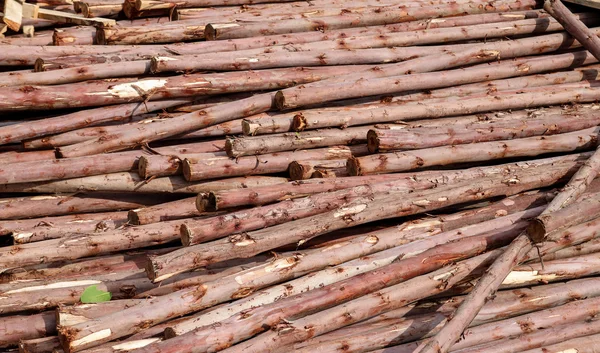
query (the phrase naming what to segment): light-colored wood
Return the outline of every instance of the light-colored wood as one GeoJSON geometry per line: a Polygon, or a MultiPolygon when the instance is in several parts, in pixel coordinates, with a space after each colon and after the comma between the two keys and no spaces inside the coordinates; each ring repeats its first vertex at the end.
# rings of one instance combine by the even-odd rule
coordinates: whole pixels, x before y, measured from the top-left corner
{"type": "Polygon", "coordinates": [[[4,37],[4,33],[7,31],[8,27],[5,23],[0,23],[0,38],[3,38],[4,37]]]}
{"type": "Polygon", "coordinates": [[[4,0],[4,7],[3,12],[4,10],[3,22],[12,30],[16,32],[20,30],[22,17],[23,17],[23,2],[19,0],[4,0]]]}
{"type": "Polygon", "coordinates": [[[564,0],[567,2],[575,4],[581,5],[598,9],[600,9],[600,0],[564,0]]]}
{"type": "Polygon", "coordinates": [[[23,6],[22,17],[25,18],[38,18],[39,6],[34,4],[24,3],[23,6]]]}
{"type": "Polygon", "coordinates": [[[116,25],[116,21],[112,19],[98,18],[99,17],[91,18],[86,18],[80,15],[78,15],[51,10],[45,9],[39,9],[38,18],[50,20],[58,22],[89,26],[98,25],[108,26],[108,27],[116,25]]]}
{"type": "Polygon", "coordinates": [[[23,26],[22,27],[22,31],[25,36],[30,37],[34,37],[35,29],[36,28],[32,25],[25,25],[23,26]]]}

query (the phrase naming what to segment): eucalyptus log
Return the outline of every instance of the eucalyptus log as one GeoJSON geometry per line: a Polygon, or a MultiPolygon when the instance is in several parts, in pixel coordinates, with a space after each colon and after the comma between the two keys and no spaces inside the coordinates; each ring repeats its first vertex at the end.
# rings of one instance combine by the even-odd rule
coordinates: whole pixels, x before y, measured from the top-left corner
{"type": "MultiPolygon", "coordinates": [[[[114,18],[118,16],[123,10],[123,4],[92,4],[85,2],[80,2],[81,11],[84,17],[103,17],[114,18]]],[[[97,44],[95,43],[89,43],[92,44],[97,44]]],[[[95,30],[94,33],[95,36],[95,30]]]]}
{"type": "Polygon", "coordinates": [[[195,202],[196,198],[194,197],[178,200],[149,207],[130,210],[128,214],[128,220],[130,224],[139,225],[157,223],[162,221],[175,220],[184,218],[188,218],[200,216],[202,214],[196,209],[195,202]]]}
{"type": "Polygon", "coordinates": [[[0,347],[14,346],[21,340],[26,340],[40,338],[47,336],[51,336],[56,334],[56,320],[54,312],[44,312],[39,314],[29,315],[4,316],[0,318],[0,347]]]}
{"type": "Polygon", "coordinates": [[[260,25],[251,23],[245,24],[209,24],[206,29],[205,36],[207,40],[241,38],[265,35],[335,29],[353,27],[380,25],[436,17],[449,17],[458,15],[532,9],[536,2],[520,1],[516,3],[505,3],[501,2],[495,3],[493,7],[487,8],[475,3],[456,3],[451,5],[431,6],[398,9],[393,7],[382,7],[365,13],[333,16],[325,16],[313,19],[297,19],[267,22],[260,25]]]}
{"type": "Polygon", "coordinates": [[[9,220],[0,221],[0,235],[5,235],[13,233],[27,231],[40,227],[59,227],[79,224],[80,226],[85,227],[86,224],[90,224],[99,223],[103,221],[107,221],[121,219],[126,219],[126,212],[100,212],[98,213],[81,213],[70,215],[29,219],[9,220]]]}
{"type": "Polygon", "coordinates": [[[291,133],[256,137],[228,138],[226,141],[226,151],[229,157],[240,157],[250,155],[255,155],[285,151],[291,151],[301,149],[331,146],[351,144],[366,143],[366,135],[371,126],[343,129],[327,129],[316,131],[297,133],[291,133]]]}
{"type": "Polygon", "coordinates": [[[569,339],[562,342],[550,345],[545,345],[542,347],[529,350],[522,352],[525,353],[558,353],[567,351],[571,351],[575,350],[580,353],[593,353],[600,348],[600,333],[596,334],[569,339]]]}
{"type": "MultiPolygon", "coordinates": [[[[78,27],[67,28],[61,29],[55,29],[53,33],[52,38],[53,45],[57,46],[74,45],[91,45],[96,44],[94,39],[97,28],[91,27],[76,26],[78,27]]],[[[28,82],[26,81],[20,81],[23,82],[28,82]]],[[[32,75],[27,75],[30,77],[32,75]]]]}
{"type": "Polygon", "coordinates": [[[55,160],[56,158],[54,150],[42,150],[40,151],[28,151],[24,152],[16,151],[11,151],[0,154],[0,162],[3,166],[5,164],[27,162],[32,161],[36,161],[55,160]]]}
{"type": "Polygon", "coordinates": [[[77,194],[79,195],[64,196],[44,195],[28,197],[12,198],[5,198],[0,200],[0,219],[15,219],[65,215],[89,212],[101,212],[121,210],[126,210],[159,203],[163,200],[143,195],[94,194],[77,194]]]}
{"type": "Polygon", "coordinates": [[[463,144],[486,142],[490,141],[516,139],[544,135],[560,134],[589,128],[597,125],[599,120],[591,115],[583,114],[571,117],[562,115],[546,116],[542,119],[530,119],[519,121],[502,122],[486,124],[480,127],[474,126],[460,125],[447,128],[423,129],[388,129],[369,129],[367,136],[368,146],[371,153],[411,149],[419,149],[443,146],[451,146],[463,144]]]}
{"type": "Polygon", "coordinates": [[[532,156],[553,152],[571,152],[597,146],[598,128],[594,127],[586,129],[562,134],[539,137],[532,137],[509,140],[436,147],[426,149],[379,154],[361,157],[356,157],[349,160],[347,166],[350,175],[363,175],[379,173],[401,172],[426,167],[467,162],[478,162],[504,158],[532,156]]]}
{"type": "Polygon", "coordinates": [[[152,257],[147,268],[149,277],[154,279],[187,271],[207,264],[234,258],[244,258],[291,243],[302,243],[319,235],[372,221],[417,214],[464,202],[484,199],[495,196],[514,194],[526,190],[552,185],[564,177],[564,170],[560,171],[556,169],[542,175],[522,173],[515,183],[501,181],[507,178],[498,176],[483,178],[432,190],[412,193],[399,199],[397,192],[381,193],[371,197],[359,197],[339,208],[331,211],[260,230],[236,234],[226,238],[184,248],[162,256],[152,257]],[[478,190],[477,194],[472,192],[478,190]]]}
{"type": "Polygon", "coordinates": [[[62,346],[61,348],[60,342],[57,336],[50,336],[48,337],[39,338],[33,339],[21,340],[19,343],[19,352],[26,353],[46,353],[53,352],[56,350],[62,351],[62,346]]]}
{"type": "Polygon", "coordinates": [[[333,146],[328,148],[315,149],[284,152],[242,157],[233,159],[219,157],[199,159],[194,163],[187,159],[183,161],[183,173],[187,181],[193,181],[210,179],[222,177],[276,173],[281,172],[285,172],[292,161],[317,159],[321,160],[330,159],[339,159],[350,158],[353,154],[350,148],[343,146],[333,146]]]}
{"type": "Polygon", "coordinates": [[[165,43],[174,43],[188,41],[196,41],[204,38],[204,24],[192,23],[182,23],[187,21],[175,21],[171,24],[167,23],[163,24],[157,24],[151,27],[147,26],[113,27],[107,27],[101,28],[96,31],[96,40],[99,45],[129,45],[142,44],[165,43]]]}
{"type": "MultiPolygon", "coordinates": [[[[576,245],[564,248],[553,253],[547,254],[542,257],[542,261],[548,261],[584,255],[597,252],[600,252],[600,238],[596,238],[586,242],[576,245]]],[[[540,259],[535,259],[533,261],[537,261],[540,259]]]]}
{"type": "Polygon", "coordinates": [[[0,190],[5,192],[52,193],[64,192],[69,193],[88,191],[121,192],[127,192],[144,194],[163,193],[196,194],[224,190],[249,188],[286,183],[289,179],[280,177],[261,176],[239,177],[212,181],[194,182],[189,182],[180,176],[145,179],[141,177],[136,173],[131,172],[127,173],[117,173],[55,181],[13,184],[0,186],[0,190]]]}
{"type": "MultiPolygon", "coordinates": [[[[288,168],[291,180],[303,180],[313,178],[315,174],[320,172],[333,173],[333,177],[338,176],[347,176],[346,169],[346,160],[333,160],[329,161],[325,160],[312,160],[308,161],[295,161],[291,163],[288,168]]],[[[323,177],[322,175],[318,177],[323,177]]]]}
{"type": "Polygon", "coordinates": [[[123,12],[127,18],[131,19],[149,17],[158,17],[165,16],[178,21],[178,16],[176,8],[176,4],[172,3],[158,1],[136,0],[125,0],[122,6],[123,12]]]}
{"type": "Polygon", "coordinates": [[[140,103],[131,103],[106,107],[85,110],[56,117],[34,121],[25,122],[8,126],[0,127],[0,144],[6,144],[23,140],[77,129],[112,121],[118,121],[125,120],[135,115],[146,113],[188,103],[185,100],[169,100],[165,101],[140,103]]]}
{"type": "Polygon", "coordinates": [[[183,174],[183,160],[187,160],[191,163],[196,163],[206,159],[210,160],[227,159],[226,152],[214,152],[212,153],[182,154],[178,155],[151,155],[139,157],[138,165],[138,174],[144,178],[169,176],[172,175],[179,175],[183,174]]]}

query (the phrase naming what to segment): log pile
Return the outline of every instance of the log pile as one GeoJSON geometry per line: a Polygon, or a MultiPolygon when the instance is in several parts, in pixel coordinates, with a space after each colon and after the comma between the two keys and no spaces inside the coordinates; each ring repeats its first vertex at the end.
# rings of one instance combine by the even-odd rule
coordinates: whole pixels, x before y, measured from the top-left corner
{"type": "Polygon", "coordinates": [[[0,351],[30,353],[372,352],[435,353],[597,352],[600,348],[600,163],[600,13],[589,8],[535,0],[311,0],[3,0],[0,29],[0,325],[0,351]]]}

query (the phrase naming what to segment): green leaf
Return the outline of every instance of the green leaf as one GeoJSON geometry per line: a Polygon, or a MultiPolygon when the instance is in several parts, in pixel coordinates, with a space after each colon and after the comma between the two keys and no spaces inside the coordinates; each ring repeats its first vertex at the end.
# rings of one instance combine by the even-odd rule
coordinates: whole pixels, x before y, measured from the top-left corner
{"type": "Polygon", "coordinates": [[[95,284],[86,288],[82,294],[80,300],[83,303],[97,303],[110,301],[112,297],[111,293],[103,290],[99,290],[95,284]]]}

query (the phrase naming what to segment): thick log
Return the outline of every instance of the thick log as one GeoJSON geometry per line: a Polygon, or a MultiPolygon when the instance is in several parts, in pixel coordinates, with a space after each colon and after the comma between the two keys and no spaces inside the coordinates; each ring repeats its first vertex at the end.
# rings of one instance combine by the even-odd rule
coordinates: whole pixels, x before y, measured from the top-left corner
{"type": "Polygon", "coordinates": [[[39,338],[56,334],[56,320],[54,312],[45,312],[41,314],[13,316],[7,316],[0,318],[0,347],[14,346],[21,340],[25,340],[39,338]]]}
{"type": "MultiPolygon", "coordinates": [[[[197,74],[139,80],[123,79],[116,82],[112,80],[98,81],[75,84],[44,86],[5,87],[0,90],[0,96],[13,102],[12,107],[3,107],[0,103],[0,111],[14,111],[34,109],[40,110],[89,107],[154,100],[190,97],[199,95],[228,93],[275,89],[286,87],[296,84],[314,81],[336,74],[344,73],[349,71],[350,67],[338,67],[290,68],[256,71],[250,71],[204,74],[197,74]],[[35,101],[30,100],[35,95],[35,101]]],[[[147,63],[141,60],[134,65],[142,64],[145,70],[147,63]]],[[[62,71],[48,72],[54,76],[62,71]]],[[[65,69],[76,73],[77,69],[65,69]]],[[[111,64],[103,64],[104,71],[106,66],[111,64]]]]}
{"type": "Polygon", "coordinates": [[[4,198],[0,204],[0,219],[10,219],[31,218],[49,216],[53,216],[91,212],[101,212],[132,209],[155,204],[165,200],[154,197],[150,197],[143,195],[92,194],[81,194],[69,196],[54,196],[48,195],[19,198],[4,198]]]}
{"type": "MultiPolygon", "coordinates": [[[[85,2],[80,2],[81,13],[86,17],[99,17],[112,18],[116,17],[120,14],[123,9],[123,4],[101,4],[103,5],[96,4],[92,4],[85,2]]],[[[94,36],[95,38],[95,31],[94,36]]]]}
{"type": "Polygon", "coordinates": [[[136,305],[143,301],[140,299],[124,299],[122,300],[116,300],[102,303],[90,304],[81,304],[70,306],[59,306],[56,310],[56,323],[60,326],[69,326],[84,322],[112,313],[117,312],[136,305]]]}
{"type": "Polygon", "coordinates": [[[192,181],[203,180],[224,177],[247,175],[267,174],[272,173],[285,172],[292,161],[317,159],[321,160],[328,159],[339,159],[350,158],[352,155],[350,148],[343,146],[334,146],[334,147],[318,149],[276,153],[236,158],[235,160],[219,157],[208,159],[201,159],[194,163],[186,159],[183,162],[183,173],[186,179],[192,181]]]}
{"type": "Polygon", "coordinates": [[[263,23],[259,25],[250,23],[246,24],[207,24],[205,35],[207,40],[242,38],[256,36],[310,31],[317,30],[325,30],[354,27],[379,25],[423,19],[490,12],[496,12],[531,9],[535,6],[535,2],[522,1],[510,4],[501,2],[495,3],[493,7],[477,6],[480,4],[458,3],[442,6],[428,6],[408,8],[381,7],[365,13],[333,16],[325,16],[313,19],[296,19],[263,23]]]}
{"type": "Polygon", "coordinates": [[[189,41],[196,41],[204,39],[204,24],[192,23],[184,23],[178,24],[178,22],[187,22],[185,21],[176,21],[172,24],[160,24],[150,27],[146,26],[114,27],[107,27],[98,29],[96,33],[96,40],[99,45],[129,45],[142,44],[165,43],[173,43],[189,41]]]}
{"type": "Polygon", "coordinates": [[[538,243],[543,241],[546,235],[560,228],[569,226],[583,222],[584,219],[589,219],[590,215],[596,215],[600,210],[600,195],[593,194],[578,202],[557,210],[557,211],[547,213],[535,219],[527,229],[527,233],[534,242],[538,243]]]}
{"type": "Polygon", "coordinates": [[[179,19],[176,8],[176,4],[158,1],[134,0],[125,0],[122,5],[123,12],[127,18],[131,19],[149,17],[158,17],[165,16],[175,20],[179,19]]]}
{"type": "Polygon", "coordinates": [[[213,181],[197,182],[188,182],[183,177],[175,176],[146,180],[135,173],[130,173],[117,173],[87,177],[45,182],[14,184],[0,186],[1,190],[5,192],[54,193],[62,192],[69,193],[87,191],[122,192],[139,193],[169,193],[192,194],[204,193],[214,191],[250,188],[289,182],[287,178],[262,176],[238,177],[213,181]]]}
{"type": "Polygon", "coordinates": [[[571,152],[597,146],[598,128],[594,127],[574,132],[540,137],[533,137],[493,142],[484,142],[460,145],[436,147],[427,149],[379,154],[361,157],[356,157],[348,160],[347,168],[350,175],[363,175],[380,173],[401,172],[425,167],[468,162],[477,162],[505,158],[531,156],[554,152],[571,152]]]}
{"type": "Polygon", "coordinates": [[[53,160],[56,159],[55,152],[52,150],[44,150],[40,151],[24,152],[15,151],[5,152],[0,155],[0,162],[2,165],[12,163],[17,163],[33,161],[53,160]]]}
{"type": "Polygon", "coordinates": [[[53,352],[56,350],[62,351],[61,345],[59,340],[57,336],[51,336],[47,337],[33,339],[21,340],[19,343],[19,353],[46,353],[53,352]]]}
{"type": "Polygon", "coordinates": [[[120,121],[128,119],[135,115],[147,113],[187,103],[185,100],[172,100],[168,101],[163,101],[140,103],[132,103],[85,110],[56,117],[34,121],[26,122],[9,126],[0,127],[0,144],[5,144],[20,141],[26,139],[73,130],[112,121],[120,121]]]}
{"type": "MultiPolygon", "coordinates": [[[[600,251],[600,239],[593,239],[586,242],[577,245],[564,248],[553,253],[544,255],[542,258],[543,261],[549,261],[584,255],[594,253],[600,251]]],[[[537,261],[540,259],[536,259],[532,261],[537,261]]]]}
{"type": "Polygon", "coordinates": [[[393,122],[401,120],[413,120],[429,118],[437,118],[499,110],[533,108],[550,105],[562,104],[572,102],[583,103],[595,101],[600,93],[596,88],[589,87],[585,88],[575,88],[567,84],[566,86],[558,85],[544,89],[540,88],[524,89],[518,94],[507,94],[503,93],[493,94],[483,97],[464,98],[456,101],[436,102],[430,102],[426,101],[396,105],[370,110],[368,115],[361,111],[328,112],[327,114],[320,114],[319,119],[315,119],[304,114],[294,116],[294,130],[299,131],[329,127],[350,126],[379,123],[393,122]]]}
{"type": "Polygon", "coordinates": [[[197,217],[202,214],[196,209],[195,203],[196,197],[192,197],[149,207],[130,210],[128,214],[128,221],[130,224],[137,225],[156,223],[163,221],[175,220],[185,218],[197,217]]]}
{"type": "Polygon", "coordinates": [[[310,161],[295,161],[291,163],[288,168],[291,180],[303,180],[313,178],[315,173],[320,172],[333,173],[333,177],[338,176],[347,176],[346,169],[346,160],[312,160],[310,161]]]}
{"type": "MultiPolygon", "coordinates": [[[[57,46],[74,45],[91,45],[96,44],[94,38],[95,38],[96,28],[92,27],[86,27],[78,26],[76,27],[60,29],[55,29],[53,33],[52,38],[53,45],[57,46]]],[[[16,86],[20,83],[15,83],[16,86]]],[[[27,80],[23,81],[27,83],[27,80]]]]}
{"type": "Polygon", "coordinates": [[[560,0],[548,0],[544,2],[544,10],[554,17],[565,29],[569,33],[597,58],[600,60],[600,39],[577,18],[568,8],[564,6],[560,0]]]}
{"type": "Polygon", "coordinates": [[[526,120],[494,123],[487,124],[478,128],[465,125],[456,125],[450,128],[421,129],[370,129],[367,135],[368,146],[371,153],[411,149],[420,149],[443,146],[452,146],[462,144],[477,143],[498,140],[518,139],[535,136],[559,134],[580,130],[596,126],[600,121],[589,115],[584,114],[571,117],[561,115],[547,116],[542,119],[530,119],[526,120]]]}
{"type": "Polygon", "coordinates": [[[183,159],[187,160],[191,163],[197,163],[205,159],[215,160],[228,158],[225,152],[214,152],[212,153],[184,154],[176,155],[150,155],[140,157],[138,164],[138,174],[144,178],[169,176],[174,175],[179,175],[183,174],[183,159]]]}
{"type": "Polygon", "coordinates": [[[406,189],[425,189],[434,187],[441,183],[446,183],[456,178],[463,179],[481,177],[495,173],[501,173],[503,169],[524,168],[532,163],[538,168],[553,164],[568,163],[582,163],[592,153],[583,153],[557,157],[540,159],[535,161],[529,161],[524,164],[520,163],[499,165],[490,169],[484,168],[474,168],[458,171],[445,171],[441,174],[434,171],[418,172],[407,174],[388,174],[343,178],[339,180],[319,180],[297,181],[289,183],[283,183],[275,187],[248,188],[247,190],[227,190],[212,192],[207,195],[199,195],[196,204],[199,210],[206,211],[222,210],[227,208],[248,205],[261,205],[283,200],[301,197],[322,192],[328,192],[368,184],[404,180],[406,189]]]}
{"type": "Polygon", "coordinates": [[[7,220],[0,222],[0,235],[5,235],[13,233],[26,231],[40,227],[58,227],[79,224],[83,227],[87,224],[100,223],[98,222],[120,219],[126,219],[126,212],[107,212],[105,213],[92,213],[82,214],[80,213],[72,215],[40,218],[34,219],[22,219],[9,221],[7,220]]]}
{"type": "Polygon", "coordinates": [[[593,353],[600,348],[600,334],[594,334],[592,335],[586,336],[569,339],[562,342],[550,345],[546,345],[542,347],[525,351],[522,353],[558,353],[568,351],[573,351],[575,350],[580,353],[593,353]]]}
{"type": "Polygon", "coordinates": [[[464,68],[455,68],[469,63],[473,64],[492,61],[499,56],[507,58],[550,52],[534,40],[525,38],[509,42],[494,42],[484,47],[456,52],[451,51],[436,56],[440,62],[432,64],[427,56],[396,64],[389,64],[379,72],[370,71],[366,73],[359,72],[310,85],[289,88],[278,92],[275,98],[275,104],[280,110],[296,108],[310,104],[321,103],[344,99],[384,94],[391,94],[421,89],[431,89],[520,76],[573,67],[573,61],[590,64],[598,61],[586,51],[532,58],[523,58],[516,61],[504,61],[464,68]],[[347,90],[344,92],[331,92],[340,89],[347,90]],[[433,71],[445,69],[443,73],[433,71]],[[406,75],[407,70],[415,74],[406,75]],[[384,88],[380,85],[390,85],[384,88]]]}
{"type": "Polygon", "coordinates": [[[227,238],[183,248],[163,256],[152,257],[147,268],[149,277],[156,278],[187,271],[211,263],[233,258],[241,258],[255,255],[291,243],[304,242],[319,235],[372,221],[416,214],[468,201],[480,200],[495,196],[513,194],[526,190],[554,184],[564,176],[555,169],[543,175],[533,175],[524,173],[519,176],[518,182],[514,184],[504,181],[505,177],[488,177],[475,181],[471,181],[429,191],[415,192],[399,199],[396,192],[382,193],[366,198],[358,198],[337,209],[313,216],[260,230],[233,235],[227,238]]]}
{"type": "Polygon", "coordinates": [[[331,129],[308,132],[271,135],[267,137],[256,137],[228,138],[226,141],[226,151],[229,157],[240,157],[250,155],[255,155],[285,151],[291,151],[301,149],[331,146],[351,144],[366,143],[366,133],[373,127],[367,126],[365,127],[357,127],[345,129],[331,129]]]}

